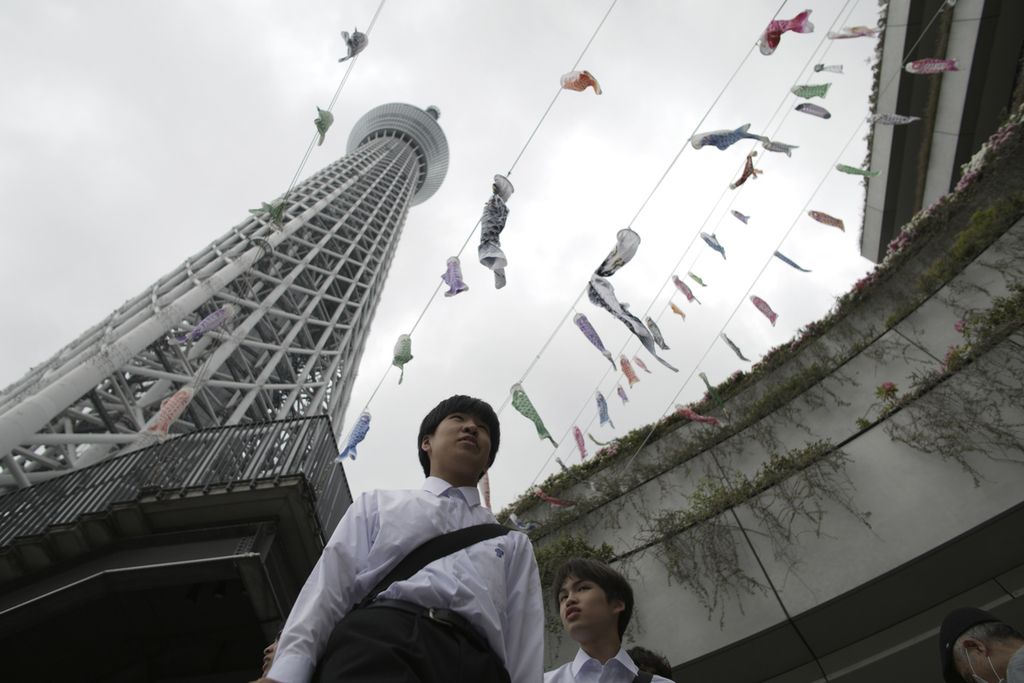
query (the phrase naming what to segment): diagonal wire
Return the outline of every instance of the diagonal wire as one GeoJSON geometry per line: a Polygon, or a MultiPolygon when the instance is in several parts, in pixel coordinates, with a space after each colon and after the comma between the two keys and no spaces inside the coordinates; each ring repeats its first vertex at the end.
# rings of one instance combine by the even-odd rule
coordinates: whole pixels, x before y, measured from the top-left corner
{"type": "MultiPolygon", "coordinates": [[[[506,176],[510,176],[530,145],[538,131],[552,109],[563,89],[559,87],[512,163],[506,176]]],[[[575,70],[584,57],[609,16],[619,0],[612,0],[607,10],[593,32],[574,63],[570,71],[575,70]]],[[[407,334],[411,336],[422,320],[431,305],[445,284],[439,282],[418,315],[413,325],[407,334]]],[[[375,397],[393,366],[389,365],[385,370],[376,386],[365,403],[363,410],[368,410],[370,404],[375,397]]],[[[478,219],[476,223],[467,236],[456,255],[460,258],[480,225],[482,219],[478,219]]]]}

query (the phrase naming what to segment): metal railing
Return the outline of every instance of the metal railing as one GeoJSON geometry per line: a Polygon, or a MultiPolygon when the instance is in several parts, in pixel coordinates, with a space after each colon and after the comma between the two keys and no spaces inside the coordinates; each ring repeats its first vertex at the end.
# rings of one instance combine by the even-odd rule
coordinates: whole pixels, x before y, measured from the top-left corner
{"type": "Polygon", "coordinates": [[[187,492],[208,493],[212,488],[229,489],[266,483],[275,484],[284,476],[304,475],[316,496],[316,510],[323,534],[328,537],[352,499],[343,469],[333,461],[337,452],[329,418],[325,416],[230,426],[192,432],[162,443],[128,453],[0,497],[0,548],[17,538],[37,535],[54,526],[73,523],[85,514],[104,511],[114,504],[133,501],[145,494],[164,498],[187,492]]]}

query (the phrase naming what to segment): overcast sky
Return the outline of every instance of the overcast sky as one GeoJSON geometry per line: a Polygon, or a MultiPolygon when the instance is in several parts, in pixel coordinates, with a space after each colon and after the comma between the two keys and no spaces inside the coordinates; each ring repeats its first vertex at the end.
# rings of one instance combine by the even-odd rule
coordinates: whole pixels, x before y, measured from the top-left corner
{"type": "MultiPolygon", "coordinates": [[[[859,179],[832,171],[837,160],[856,166],[864,159],[873,39],[825,41],[831,25],[876,24],[876,0],[785,2],[781,19],[811,8],[814,34],[785,34],[774,56],[751,55],[713,109],[712,103],[780,5],[779,0],[620,0],[579,65],[598,77],[605,94],[563,92],[510,177],[516,187],[502,244],[509,259],[508,286],[499,292],[475,256],[476,234],[462,258],[469,293],[434,300],[413,336],[413,354],[400,387],[393,369],[369,406],[374,422],[357,461],[345,465],[353,490],[412,487],[422,482],[414,445],[419,420],[440,398],[466,392],[500,406],[554,332],[553,339],[523,382],[569,464],[580,459],[568,431],[574,422],[604,441],[657,418],[704,393],[695,371],[705,371],[714,383],[749,366],[716,339],[722,325],[749,358],[757,358],[821,315],[873,265],[858,256],[863,194],[859,179]],[[672,348],[663,355],[681,371],[672,374],[640,350],[649,369],[622,406],[609,365],[569,321],[554,330],[703,116],[702,131],[752,124],[752,131],[798,146],[791,158],[761,150],[756,160],[765,174],[730,192],[751,144],[738,144],[726,151],[687,148],[632,226],[644,239],[635,259],[611,279],[619,295],[640,316],[649,309],[672,348]],[[829,121],[794,112],[793,84],[832,82],[823,104],[834,114],[829,121]],[[688,281],[703,304],[687,303],[667,280],[692,269],[709,287],[688,281]],[[593,392],[600,382],[617,429],[596,426],[593,392]],[[843,218],[846,232],[818,224],[805,215],[805,206],[843,218]],[[746,298],[750,287],[780,314],[774,328],[746,298]],[[694,237],[702,230],[716,233],[728,252],[726,261],[694,237]],[[776,247],[814,273],[802,274],[771,257],[776,247]],[[844,65],[844,75],[810,73],[815,62],[844,65]],[[687,312],[686,322],[667,310],[669,298],[687,312]],[[753,217],[746,226],[728,214],[731,207],[753,217]]],[[[0,358],[0,386],[9,384],[247,216],[246,211],[286,189],[311,135],[317,106],[327,106],[344,72],[339,30],[367,27],[378,1],[75,2],[8,0],[0,11],[0,75],[5,95],[0,114],[0,181],[6,206],[0,266],[0,303],[8,328],[0,358]]],[[[494,173],[507,171],[610,4],[602,0],[388,1],[335,108],[335,126],[307,163],[303,178],[344,154],[348,130],[371,107],[394,101],[438,106],[451,153],[448,175],[435,197],[411,210],[374,322],[344,423],[345,435],[390,364],[395,339],[414,325],[449,257],[458,251],[478,219],[494,173]]],[[[494,507],[499,510],[535,481],[557,470],[549,443],[538,440],[532,425],[509,407],[501,415],[504,439],[492,476],[494,507]]],[[[576,309],[589,317],[613,353],[636,354],[640,346],[618,322],[583,299],[576,309]]]]}

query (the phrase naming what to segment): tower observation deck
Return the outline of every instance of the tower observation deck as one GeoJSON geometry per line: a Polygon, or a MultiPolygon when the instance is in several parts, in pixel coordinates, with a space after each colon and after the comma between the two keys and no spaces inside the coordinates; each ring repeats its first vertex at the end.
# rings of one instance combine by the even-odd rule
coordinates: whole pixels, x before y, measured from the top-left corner
{"type": "Polygon", "coordinates": [[[448,168],[447,141],[437,121],[440,111],[391,102],[368,111],[351,129],[346,155],[288,191],[281,223],[275,224],[264,214],[247,218],[0,393],[0,491],[26,487],[158,442],[162,437],[211,428],[327,415],[337,436],[354,377],[393,255],[410,207],[428,199],[439,189],[448,168]],[[219,318],[220,322],[200,336],[200,322],[219,318]]]}

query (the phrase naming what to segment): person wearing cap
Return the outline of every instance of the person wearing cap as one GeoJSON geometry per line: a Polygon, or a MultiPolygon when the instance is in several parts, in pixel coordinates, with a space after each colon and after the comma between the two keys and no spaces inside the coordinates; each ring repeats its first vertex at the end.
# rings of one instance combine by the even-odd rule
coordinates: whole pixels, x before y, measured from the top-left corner
{"type": "Polygon", "coordinates": [[[960,608],[947,615],[940,628],[940,658],[943,675],[946,683],[1024,683],[1024,635],[988,612],[975,608],[960,608]]]}

